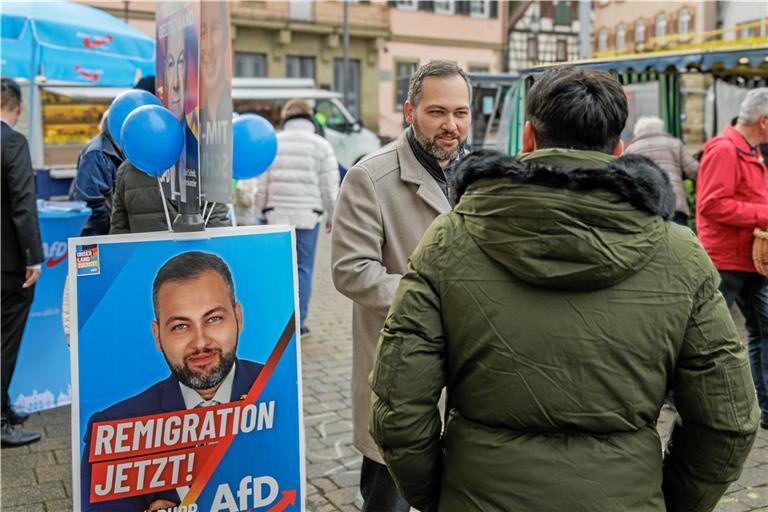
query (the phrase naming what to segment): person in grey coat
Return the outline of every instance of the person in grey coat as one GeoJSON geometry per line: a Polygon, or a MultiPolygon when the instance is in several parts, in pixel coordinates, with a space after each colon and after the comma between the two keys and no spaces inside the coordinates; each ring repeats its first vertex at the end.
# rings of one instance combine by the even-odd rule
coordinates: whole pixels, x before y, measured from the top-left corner
{"type": "Polygon", "coordinates": [[[643,155],[651,160],[667,173],[674,190],[676,198],[676,208],[672,220],[677,223],[686,226],[690,211],[683,182],[685,178],[695,179],[698,170],[699,164],[685,149],[683,142],[666,132],[663,120],[655,116],[645,116],[638,119],[635,124],[634,129],[635,138],[625,150],[624,153],[633,153],[643,155]]]}

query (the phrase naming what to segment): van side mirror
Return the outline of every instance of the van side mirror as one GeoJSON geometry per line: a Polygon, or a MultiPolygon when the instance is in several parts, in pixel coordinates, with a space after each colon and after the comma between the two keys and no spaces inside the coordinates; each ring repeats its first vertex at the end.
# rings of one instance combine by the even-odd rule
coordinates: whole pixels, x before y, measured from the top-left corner
{"type": "Polygon", "coordinates": [[[362,122],[358,120],[351,124],[350,125],[350,130],[355,133],[358,133],[362,130],[363,126],[362,122]]]}

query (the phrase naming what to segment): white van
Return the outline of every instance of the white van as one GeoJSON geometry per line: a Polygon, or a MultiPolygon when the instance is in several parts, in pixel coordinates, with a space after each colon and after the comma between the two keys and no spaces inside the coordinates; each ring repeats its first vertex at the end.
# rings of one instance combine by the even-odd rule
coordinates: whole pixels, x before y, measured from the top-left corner
{"type": "MultiPolygon", "coordinates": [[[[39,80],[33,108],[36,112],[34,134],[30,137],[34,168],[50,168],[57,177],[68,178],[74,176],[74,169],[79,151],[90,138],[98,134],[99,121],[103,112],[107,109],[113,98],[129,88],[84,86],[65,83],[39,80]]],[[[312,79],[234,78],[232,82],[233,110],[238,113],[253,112],[265,117],[278,128],[280,110],[286,101],[295,98],[306,99],[325,120],[325,136],[333,146],[340,164],[346,168],[350,167],[362,157],[380,147],[381,143],[377,135],[365,128],[344,106],[339,93],[315,88],[312,79]]],[[[21,131],[28,131],[26,111],[21,118],[21,131]]],[[[28,87],[24,82],[23,93],[28,97],[28,87]]]]}
{"type": "Polygon", "coordinates": [[[346,109],[341,100],[342,94],[335,92],[316,88],[313,79],[236,78],[232,79],[232,95],[234,110],[239,113],[256,113],[270,120],[275,127],[279,126],[280,109],[289,99],[302,99],[309,102],[324,121],[325,136],[332,145],[340,164],[348,169],[364,156],[380,147],[381,143],[377,135],[368,129],[346,109]]]}

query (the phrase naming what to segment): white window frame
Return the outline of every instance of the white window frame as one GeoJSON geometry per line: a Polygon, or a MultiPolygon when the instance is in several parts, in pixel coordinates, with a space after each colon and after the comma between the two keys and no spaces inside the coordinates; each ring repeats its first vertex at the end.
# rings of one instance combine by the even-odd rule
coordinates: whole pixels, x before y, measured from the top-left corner
{"type": "Polygon", "coordinates": [[[690,12],[686,7],[679,13],[678,20],[678,33],[683,36],[687,36],[690,32],[690,26],[691,16],[690,12]]]}
{"type": "Polygon", "coordinates": [[[619,24],[616,30],[615,41],[615,47],[616,51],[624,51],[626,48],[626,28],[623,24],[619,24]]]}
{"type": "Polygon", "coordinates": [[[418,0],[396,0],[396,5],[398,9],[408,11],[416,11],[418,7],[418,0]]]}
{"type": "Polygon", "coordinates": [[[449,15],[455,14],[455,2],[452,0],[434,0],[434,12],[438,14],[449,15]]]}
{"type": "Polygon", "coordinates": [[[470,16],[477,18],[481,18],[486,19],[490,17],[490,0],[471,0],[469,5],[470,9],[470,16]],[[482,12],[478,12],[476,8],[482,5],[482,12]]]}
{"type": "Polygon", "coordinates": [[[634,27],[634,40],[635,44],[644,44],[646,37],[645,30],[646,32],[646,26],[644,21],[636,21],[634,27]]]}
{"type": "Polygon", "coordinates": [[[667,24],[667,20],[665,15],[661,14],[656,17],[655,22],[655,35],[657,39],[662,38],[666,36],[667,24]]]}
{"type": "Polygon", "coordinates": [[[608,48],[608,33],[606,29],[601,29],[598,34],[598,52],[606,52],[608,48]]]}

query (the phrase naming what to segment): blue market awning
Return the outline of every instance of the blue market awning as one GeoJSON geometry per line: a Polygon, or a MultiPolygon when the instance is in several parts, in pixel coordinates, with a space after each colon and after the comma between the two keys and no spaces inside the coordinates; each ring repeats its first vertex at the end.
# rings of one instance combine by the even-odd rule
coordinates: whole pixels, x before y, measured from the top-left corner
{"type": "Polygon", "coordinates": [[[108,86],[129,86],[135,83],[139,77],[154,74],[155,44],[153,39],[104,11],[86,5],[61,1],[42,1],[9,2],[2,2],[0,13],[1,27],[0,67],[2,75],[30,79],[40,74],[48,79],[108,86]]]}
{"type": "MultiPolygon", "coordinates": [[[[674,52],[663,52],[634,55],[628,55],[607,59],[598,59],[568,63],[577,66],[619,73],[626,73],[632,71],[636,73],[641,73],[651,70],[661,73],[672,68],[682,73],[691,68],[704,72],[728,70],[735,70],[747,66],[753,68],[764,68],[768,74],[768,44],[764,47],[716,50],[697,50],[674,52]]],[[[526,75],[539,72],[552,66],[546,66],[525,70],[519,74],[526,75]]]]}

